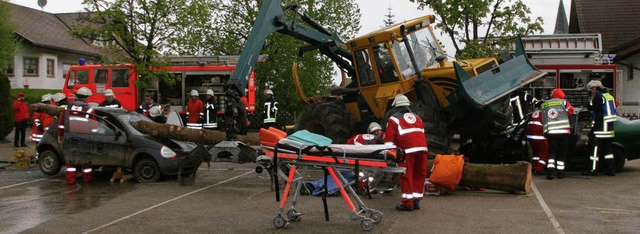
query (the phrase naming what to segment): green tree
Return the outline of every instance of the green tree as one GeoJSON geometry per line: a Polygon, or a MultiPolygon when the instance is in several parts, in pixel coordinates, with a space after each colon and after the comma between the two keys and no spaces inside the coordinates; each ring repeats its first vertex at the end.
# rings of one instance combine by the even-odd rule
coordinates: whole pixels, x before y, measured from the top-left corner
{"type": "Polygon", "coordinates": [[[419,8],[430,7],[439,18],[436,27],[442,29],[444,34],[448,35],[452,41],[456,51],[456,58],[461,59],[477,57],[490,57],[495,56],[497,48],[505,46],[516,34],[525,35],[533,34],[543,32],[542,25],[543,21],[541,17],[530,19],[531,9],[520,0],[409,0],[412,2],[416,2],[420,4],[419,8]]]}
{"type": "Polygon", "coordinates": [[[196,44],[200,42],[187,40],[195,37],[191,34],[197,34],[202,25],[197,22],[207,22],[210,16],[206,0],[84,0],[85,10],[90,13],[86,18],[87,23],[80,26],[73,27],[72,32],[75,36],[101,42],[108,50],[108,58],[103,62],[124,63],[131,63],[136,65],[136,70],[142,79],[136,84],[142,88],[148,86],[153,77],[171,84],[175,81],[173,77],[161,71],[149,71],[148,67],[155,67],[166,65],[168,61],[164,60],[160,52],[166,52],[173,48],[172,43],[187,43],[196,44]]]}
{"type": "MultiPolygon", "coordinates": [[[[331,60],[314,51],[305,53],[302,57],[298,57],[298,49],[309,44],[285,35],[276,33],[268,37],[261,53],[267,58],[256,65],[256,79],[259,92],[259,102],[263,101],[262,91],[268,88],[272,89],[281,107],[289,111],[298,110],[301,105],[291,78],[292,63],[296,61],[299,65],[299,76],[305,92],[308,96],[323,94],[332,83],[332,77],[334,73],[331,60]]],[[[211,23],[212,33],[204,42],[209,46],[207,53],[225,55],[240,55],[263,1],[257,0],[228,1],[224,0],[213,0],[214,16],[211,23]]],[[[331,31],[336,33],[344,40],[354,37],[359,30],[360,11],[354,0],[327,0],[319,1],[312,0],[299,3],[299,11],[305,13],[331,31]]],[[[283,0],[283,4],[295,4],[299,1],[283,0]]],[[[297,22],[303,22],[298,18],[297,22]]]]}
{"type": "Polygon", "coordinates": [[[12,20],[11,11],[12,6],[3,0],[0,0],[0,21],[2,22],[0,25],[0,48],[0,139],[4,139],[12,130],[13,126],[13,109],[12,98],[10,94],[10,82],[8,78],[4,73],[9,61],[13,58],[16,47],[17,46],[15,34],[15,25],[12,20]]]}

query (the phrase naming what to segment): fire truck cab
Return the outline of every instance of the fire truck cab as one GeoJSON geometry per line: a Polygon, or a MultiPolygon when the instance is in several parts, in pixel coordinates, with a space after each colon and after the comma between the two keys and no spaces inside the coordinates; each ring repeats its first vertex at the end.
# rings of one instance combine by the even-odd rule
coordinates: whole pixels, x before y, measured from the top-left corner
{"type": "MultiPolygon", "coordinates": [[[[186,111],[187,96],[192,89],[198,91],[203,100],[207,90],[211,88],[218,103],[219,114],[224,115],[224,85],[234,71],[239,56],[180,56],[178,57],[170,57],[171,65],[158,68],[173,74],[178,80],[175,84],[171,85],[163,82],[155,81],[146,89],[146,94],[140,94],[136,82],[138,77],[132,64],[86,64],[81,60],[79,64],[71,66],[65,78],[63,92],[71,102],[74,97],[74,93],[81,87],[88,87],[93,93],[88,102],[100,103],[105,99],[104,94],[105,90],[110,89],[114,92],[115,97],[125,109],[134,110],[139,106],[145,95],[152,95],[155,101],[164,107],[169,106],[170,110],[181,112],[186,111]]],[[[255,79],[254,72],[250,72],[246,95],[247,99],[247,111],[252,114],[255,110],[255,79]]]]}

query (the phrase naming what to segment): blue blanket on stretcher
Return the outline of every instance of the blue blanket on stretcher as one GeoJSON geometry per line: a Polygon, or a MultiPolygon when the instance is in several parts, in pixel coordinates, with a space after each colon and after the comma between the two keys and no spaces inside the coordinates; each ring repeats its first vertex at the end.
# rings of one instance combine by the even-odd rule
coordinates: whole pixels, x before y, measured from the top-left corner
{"type": "MultiPolygon", "coordinates": [[[[305,187],[309,190],[310,194],[314,196],[321,196],[324,192],[324,178],[315,181],[305,182],[304,183],[305,187]]],[[[339,188],[336,184],[333,179],[329,174],[327,177],[327,181],[328,195],[332,195],[336,193],[339,189],[339,188]]],[[[356,178],[355,174],[349,171],[341,171],[342,176],[347,180],[345,181],[352,181],[356,179],[356,178]]]]}

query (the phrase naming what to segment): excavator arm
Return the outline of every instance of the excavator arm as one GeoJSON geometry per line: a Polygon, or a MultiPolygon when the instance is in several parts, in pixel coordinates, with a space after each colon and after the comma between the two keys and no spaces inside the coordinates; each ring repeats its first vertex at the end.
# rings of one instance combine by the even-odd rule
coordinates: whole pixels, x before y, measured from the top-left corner
{"type": "Polygon", "coordinates": [[[246,95],[245,90],[250,72],[254,69],[260,53],[268,36],[275,32],[285,34],[306,42],[310,45],[299,49],[301,54],[305,52],[318,49],[323,55],[329,57],[333,61],[351,77],[355,76],[355,70],[351,62],[352,53],[347,49],[343,41],[334,33],[330,32],[305,14],[297,13],[298,5],[288,5],[283,7],[280,0],[265,0],[255,21],[240,57],[235,70],[225,85],[225,92],[227,105],[225,111],[225,122],[227,135],[229,139],[234,139],[236,134],[246,127],[246,110],[241,108],[240,97],[246,95]],[[287,18],[291,13],[293,17],[291,21],[287,18]],[[299,18],[303,23],[298,22],[299,18]]]}
{"type": "Polygon", "coordinates": [[[298,6],[294,5],[281,6],[281,0],[265,0],[256,19],[239,59],[238,64],[227,85],[237,90],[240,94],[244,95],[244,88],[247,84],[248,76],[256,64],[260,52],[265,43],[266,38],[274,32],[285,34],[309,43],[309,46],[300,49],[301,54],[307,51],[318,49],[324,55],[330,58],[342,69],[346,70],[349,76],[353,76],[355,71],[351,62],[351,52],[344,47],[344,42],[334,33],[330,32],[305,14],[297,12],[298,6]],[[294,14],[293,21],[289,21],[286,16],[290,13],[294,14]],[[298,17],[306,24],[297,22],[298,17]]]}

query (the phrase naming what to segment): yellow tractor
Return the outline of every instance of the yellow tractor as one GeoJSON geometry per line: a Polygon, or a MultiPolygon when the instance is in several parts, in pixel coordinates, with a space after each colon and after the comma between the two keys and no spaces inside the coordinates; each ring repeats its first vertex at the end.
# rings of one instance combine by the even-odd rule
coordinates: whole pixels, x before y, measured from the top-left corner
{"type": "Polygon", "coordinates": [[[509,104],[509,94],[544,75],[529,63],[520,42],[516,52],[516,57],[500,65],[495,58],[483,58],[452,62],[448,60],[431,27],[436,17],[429,15],[392,25],[344,43],[336,36],[305,15],[298,12],[295,5],[281,7],[279,0],[266,0],[263,5],[238,63],[247,64],[245,68],[238,66],[230,81],[229,97],[242,95],[240,88],[246,81],[244,71],[252,68],[266,36],[274,32],[287,34],[309,43],[308,47],[300,49],[304,51],[316,49],[333,60],[352,80],[350,84],[332,91],[332,98],[306,98],[298,79],[296,68],[294,64],[294,79],[301,99],[309,104],[302,112],[297,121],[295,130],[305,129],[332,138],[334,143],[343,143],[354,134],[364,132],[370,121],[376,121],[384,126],[394,97],[399,94],[404,94],[412,101],[411,110],[421,116],[425,124],[430,154],[448,153],[454,132],[466,140],[503,133],[509,124],[512,110],[509,104]],[[286,15],[290,13],[300,17],[305,24],[294,21],[287,21],[286,15]]]}

